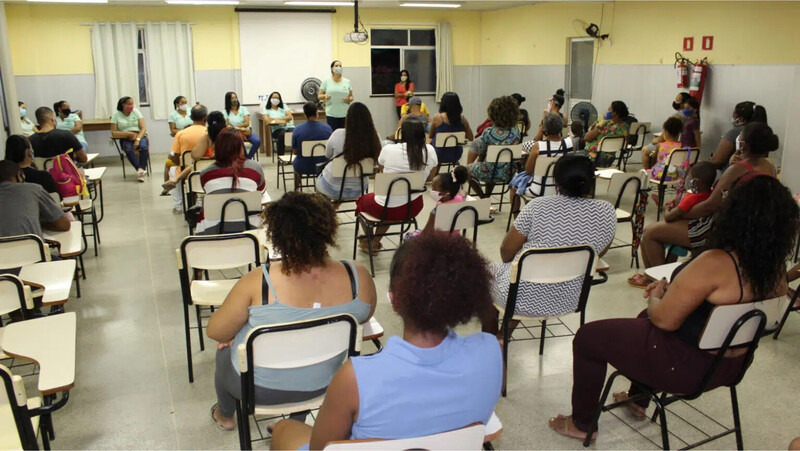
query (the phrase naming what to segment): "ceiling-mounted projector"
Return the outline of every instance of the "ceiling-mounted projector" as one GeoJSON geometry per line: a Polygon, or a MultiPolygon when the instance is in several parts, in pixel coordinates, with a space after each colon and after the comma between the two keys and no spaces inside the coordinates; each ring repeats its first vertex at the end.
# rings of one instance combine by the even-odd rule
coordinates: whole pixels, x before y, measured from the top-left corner
{"type": "Polygon", "coordinates": [[[368,41],[368,36],[366,32],[360,31],[355,31],[353,32],[349,32],[344,35],[344,41],[347,42],[360,43],[368,41]]]}

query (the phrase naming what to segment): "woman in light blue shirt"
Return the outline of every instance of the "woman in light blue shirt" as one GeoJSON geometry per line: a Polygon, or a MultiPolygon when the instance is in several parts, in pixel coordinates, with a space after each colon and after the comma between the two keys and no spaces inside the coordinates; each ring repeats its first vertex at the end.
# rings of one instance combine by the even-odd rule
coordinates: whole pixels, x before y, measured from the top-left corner
{"type": "Polygon", "coordinates": [[[189,108],[187,99],[183,96],[178,96],[173,100],[174,110],[169,116],[168,121],[170,129],[170,135],[174,137],[177,132],[193,124],[193,122],[189,114],[188,115],[189,108]]]}
{"type": "Polygon", "coordinates": [[[343,365],[332,379],[313,427],[293,420],[283,420],[274,426],[271,446],[275,449],[322,449],[328,442],[352,439],[398,439],[425,436],[465,427],[477,422],[487,424],[500,395],[503,367],[500,347],[495,336],[483,333],[461,336],[452,331],[456,326],[470,321],[492,307],[490,297],[490,276],[487,262],[471,244],[459,236],[441,232],[429,232],[404,242],[396,252],[391,264],[388,299],[403,321],[403,337],[392,336],[381,352],[367,356],[355,357],[343,365]]]}
{"type": "Polygon", "coordinates": [[[260,148],[261,141],[257,134],[252,131],[251,126],[249,110],[243,105],[241,105],[236,92],[227,92],[225,96],[225,109],[223,113],[229,125],[239,130],[241,133],[252,146],[250,151],[246,156],[252,160],[260,148]]]}
{"type": "Polygon", "coordinates": [[[53,108],[56,115],[56,128],[59,129],[71,131],[76,137],[81,144],[84,152],[88,152],[88,145],[84,136],[82,121],[76,112],[71,111],[69,102],[62,100],[55,103],[53,108]]]}
{"type": "Polygon", "coordinates": [[[294,129],[293,117],[291,110],[286,109],[283,103],[280,93],[276,91],[270,94],[269,98],[261,113],[269,118],[269,123],[271,132],[271,136],[277,145],[275,150],[278,155],[283,155],[285,151],[285,131],[294,129]]]}
{"type": "Polygon", "coordinates": [[[149,146],[145,121],[140,111],[134,107],[134,101],[130,96],[126,96],[119,99],[116,110],[111,117],[111,137],[118,140],[122,149],[126,154],[133,167],[137,170],[138,181],[143,183],[149,159],[149,146]]]}
{"type": "Polygon", "coordinates": [[[320,88],[318,98],[325,103],[326,119],[328,124],[334,130],[345,127],[345,120],[350,103],[353,101],[353,93],[350,81],[342,76],[342,65],[341,61],[336,60],[331,63],[331,76],[323,81],[320,88]]]}

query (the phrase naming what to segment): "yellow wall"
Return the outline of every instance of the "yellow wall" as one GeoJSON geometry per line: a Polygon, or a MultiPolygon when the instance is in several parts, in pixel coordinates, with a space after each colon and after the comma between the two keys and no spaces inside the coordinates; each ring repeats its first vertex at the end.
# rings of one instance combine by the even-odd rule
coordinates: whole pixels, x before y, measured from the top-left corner
{"type": "Polygon", "coordinates": [[[196,70],[235,69],[240,68],[238,18],[232,7],[114,6],[65,6],[15,4],[6,4],[6,11],[13,68],[16,75],[93,74],[93,68],[89,27],[80,24],[103,21],[178,21],[193,22],[194,62],[196,70]]]}
{"type": "Polygon", "coordinates": [[[713,64],[800,64],[800,53],[793,48],[800,39],[800,28],[795,23],[800,14],[800,2],[768,2],[764,1],[742,2],[642,2],[624,1],[615,3],[559,3],[551,2],[482,13],[481,18],[481,65],[532,65],[565,64],[567,37],[586,36],[577,20],[600,24],[602,19],[601,33],[611,34],[611,42],[605,41],[598,52],[598,63],[615,65],[638,64],[673,64],[675,51],[682,51],[683,37],[694,36],[695,51],[683,53],[693,60],[705,57],[713,64]],[[714,51],[701,51],[701,38],[705,35],[714,35],[714,51]]]}

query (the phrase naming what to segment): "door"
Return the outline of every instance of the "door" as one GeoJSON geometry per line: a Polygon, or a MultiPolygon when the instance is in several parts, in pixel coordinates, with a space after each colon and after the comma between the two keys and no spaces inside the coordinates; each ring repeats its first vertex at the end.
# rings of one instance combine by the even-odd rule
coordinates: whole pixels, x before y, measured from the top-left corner
{"type": "Polygon", "coordinates": [[[575,104],[582,101],[591,102],[592,96],[592,89],[594,62],[594,38],[570,38],[568,48],[568,65],[566,69],[566,81],[568,102],[569,110],[566,112],[569,118],[569,112],[575,104]]]}

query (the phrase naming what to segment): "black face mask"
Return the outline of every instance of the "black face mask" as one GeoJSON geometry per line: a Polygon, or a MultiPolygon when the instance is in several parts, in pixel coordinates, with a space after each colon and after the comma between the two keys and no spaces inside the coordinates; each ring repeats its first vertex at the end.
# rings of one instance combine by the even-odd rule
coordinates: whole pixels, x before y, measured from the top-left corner
{"type": "Polygon", "coordinates": [[[239,101],[237,100],[232,100],[231,102],[231,106],[234,107],[238,107],[239,105],[239,101]]]}
{"type": "Polygon", "coordinates": [[[71,110],[69,109],[62,109],[61,112],[65,117],[70,115],[71,114],[71,110]]]}
{"type": "Polygon", "coordinates": [[[673,102],[672,105],[673,109],[677,111],[678,111],[682,109],[682,105],[681,104],[677,102],[673,102]]]}

